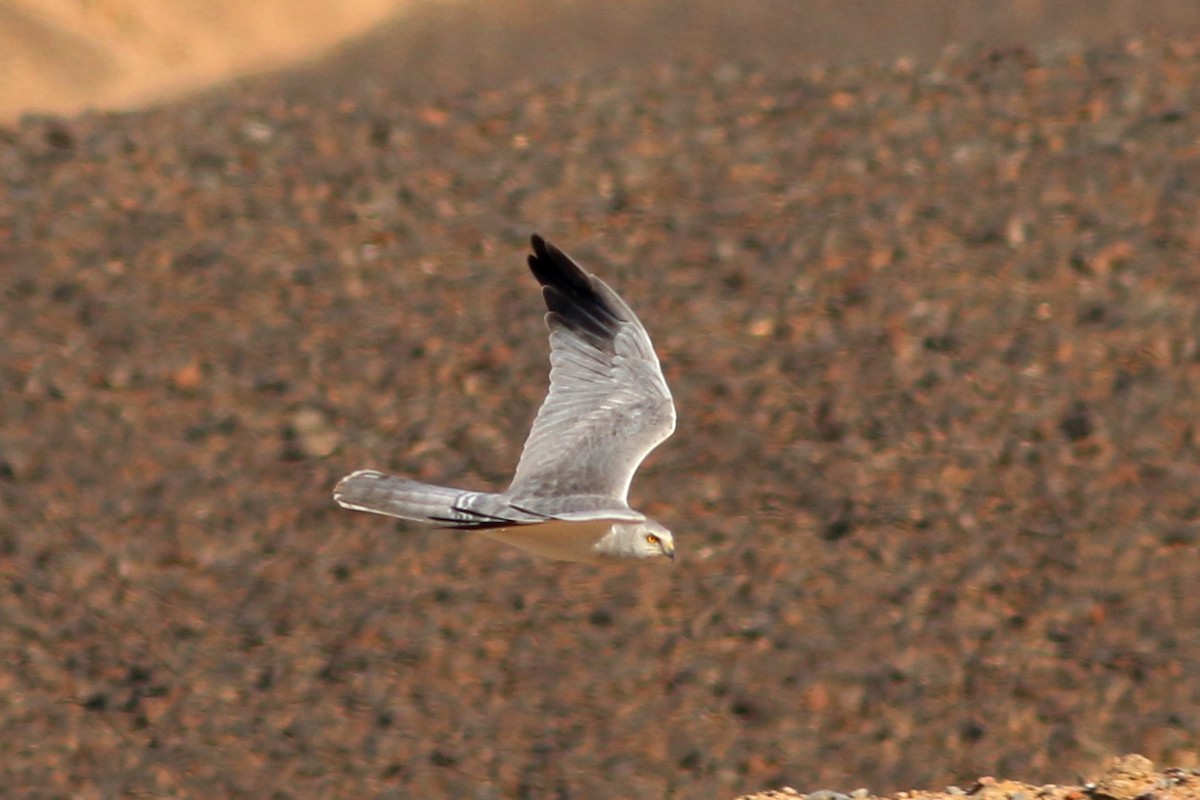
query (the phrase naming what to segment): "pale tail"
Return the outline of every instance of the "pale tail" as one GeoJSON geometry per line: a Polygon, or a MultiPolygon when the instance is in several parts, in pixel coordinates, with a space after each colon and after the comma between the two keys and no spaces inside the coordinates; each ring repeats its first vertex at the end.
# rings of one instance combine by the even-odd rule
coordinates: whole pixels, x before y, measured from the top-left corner
{"type": "Polygon", "coordinates": [[[373,470],[359,470],[344,477],[334,490],[334,498],[339,505],[345,508],[390,516],[417,523],[449,528],[472,529],[506,527],[540,521],[539,517],[518,511],[507,504],[500,496],[428,484],[392,476],[373,470]]]}

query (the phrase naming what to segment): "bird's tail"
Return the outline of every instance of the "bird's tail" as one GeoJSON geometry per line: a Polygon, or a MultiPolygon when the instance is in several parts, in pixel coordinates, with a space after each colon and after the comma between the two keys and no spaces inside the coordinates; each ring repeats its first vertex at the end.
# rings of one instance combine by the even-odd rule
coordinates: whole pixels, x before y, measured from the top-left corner
{"type": "Polygon", "coordinates": [[[385,515],[421,524],[448,528],[471,529],[506,527],[538,521],[508,506],[499,496],[434,485],[392,476],[373,470],[359,470],[344,477],[334,489],[334,499],[343,508],[385,515]]]}

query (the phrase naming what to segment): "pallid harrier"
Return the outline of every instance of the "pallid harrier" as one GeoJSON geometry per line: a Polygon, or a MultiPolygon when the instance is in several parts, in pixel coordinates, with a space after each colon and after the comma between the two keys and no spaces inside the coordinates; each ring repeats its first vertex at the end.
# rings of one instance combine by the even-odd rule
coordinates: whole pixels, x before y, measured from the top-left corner
{"type": "Polygon", "coordinates": [[[502,493],[475,492],[423,483],[370,470],[358,470],[340,480],[333,497],[343,508],[376,513],[436,527],[473,531],[542,556],[565,561],[594,562],[675,556],[672,535],[664,526],[629,507],[626,496],[633,475],[645,456],[674,431],[676,418],[673,402],[647,332],[630,308],[609,287],[539,236],[533,235],[529,266],[542,287],[551,349],[550,390],[532,426],[510,487],[502,493]]]}

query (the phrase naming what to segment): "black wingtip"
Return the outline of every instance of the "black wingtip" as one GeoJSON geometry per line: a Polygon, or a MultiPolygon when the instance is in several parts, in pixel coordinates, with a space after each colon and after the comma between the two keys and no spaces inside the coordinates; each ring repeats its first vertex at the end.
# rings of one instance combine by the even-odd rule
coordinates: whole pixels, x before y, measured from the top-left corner
{"type": "Polygon", "coordinates": [[[572,259],[552,244],[536,233],[531,236],[531,245],[534,252],[528,258],[529,268],[542,286],[553,286],[577,295],[594,296],[595,292],[590,282],[588,274],[572,259]]]}
{"type": "Polygon", "coordinates": [[[540,262],[549,260],[549,256],[544,238],[535,232],[530,239],[531,246],[534,252],[527,257],[527,262],[530,269],[534,276],[542,286],[548,282],[543,279],[542,270],[540,262]]]}
{"type": "Polygon", "coordinates": [[[587,332],[597,345],[612,338],[616,331],[616,326],[622,319],[621,315],[597,290],[588,274],[571,258],[536,233],[531,236],[531,245],[534,252],[528,258],[529,267],[534,276],[543,287],[543,294],[548,310],[562,317],[570,327],[587,332]]]}

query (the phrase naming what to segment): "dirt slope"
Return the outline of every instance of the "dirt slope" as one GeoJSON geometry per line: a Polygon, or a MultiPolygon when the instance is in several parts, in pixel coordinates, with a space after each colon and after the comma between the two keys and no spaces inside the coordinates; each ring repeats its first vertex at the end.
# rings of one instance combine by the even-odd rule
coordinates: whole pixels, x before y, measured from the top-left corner
{"type": "MultiPolygon", "coordinates": [[[[775,57],[597,65],[582,77],[524,78],[490,90],[418,94],[407,84],[275,77],[140,113],[29,120],[0,129],[0,741],[0,787],[23,797],[728,797],[773,787],[896,790],[973,784],[980,774],[1059,784],[1102,774],[1116,754],[1139,752],[1163,766],[1200,767],[1200,445],[1200,226],[1200,40],[1179,33],[1088,48],[968,48],[933,61],[842,65],[775,57]],[[367,465],[464,486],[502,487],[545,388],[546,344],[539,296],[522,260],[530,231],[541,231],[616,286],[649,325],[680,408],[680,429],[637,476],[633,502],[675,529],[681,559],[669,570],[606,570],[547,563],[457,534],[418,533],[334,508],[328,493],[341,473],[367,465]]],[[[1192,774],[1163,772],[1152,795],[1193,789],[1192,774]]]]}
{"type": "Polygon", "coordinates": [[[124,108],[173,97],[246,74],[298,63],[368,29],[412,4],[401,0],[354,0],[332,3],[321,0],[234,2],[230,0],[159,0],[150,4],[125,0],[5,0],[0,3],[0,120],[12,120],[22,113],[75,113],[87,108],[124,108]]]}
{"type": "Polygon", "coordinates": [[[405,88],[425,96],[503,86],[519,80],[580,76],[601,66],[642,67],[679,60],[778,60],[828,64],[933,57],[950,45],[1057,46],[1079,47],[1148,31],[1183,33],[1200,30],[1200,6],[1188,0],[1013,0],[968,5],[952,0],[915,0],[901,5],[887,0],[813,0],[799,7],[791,0],[736,0],[720,3],[689,0],[639,0],[622,4],[619,14],[605,4],[565,0],[389,0],[297,1],[165,0],[143,4],[128,0],[0,0],[0,121],[16,119],[22,113],[76,113],[87,108],[126,109],[180,97],[247,75],[276,71],[294,88],[322,87],[327,95],[360,90],[365,83],[405,88]]]}

